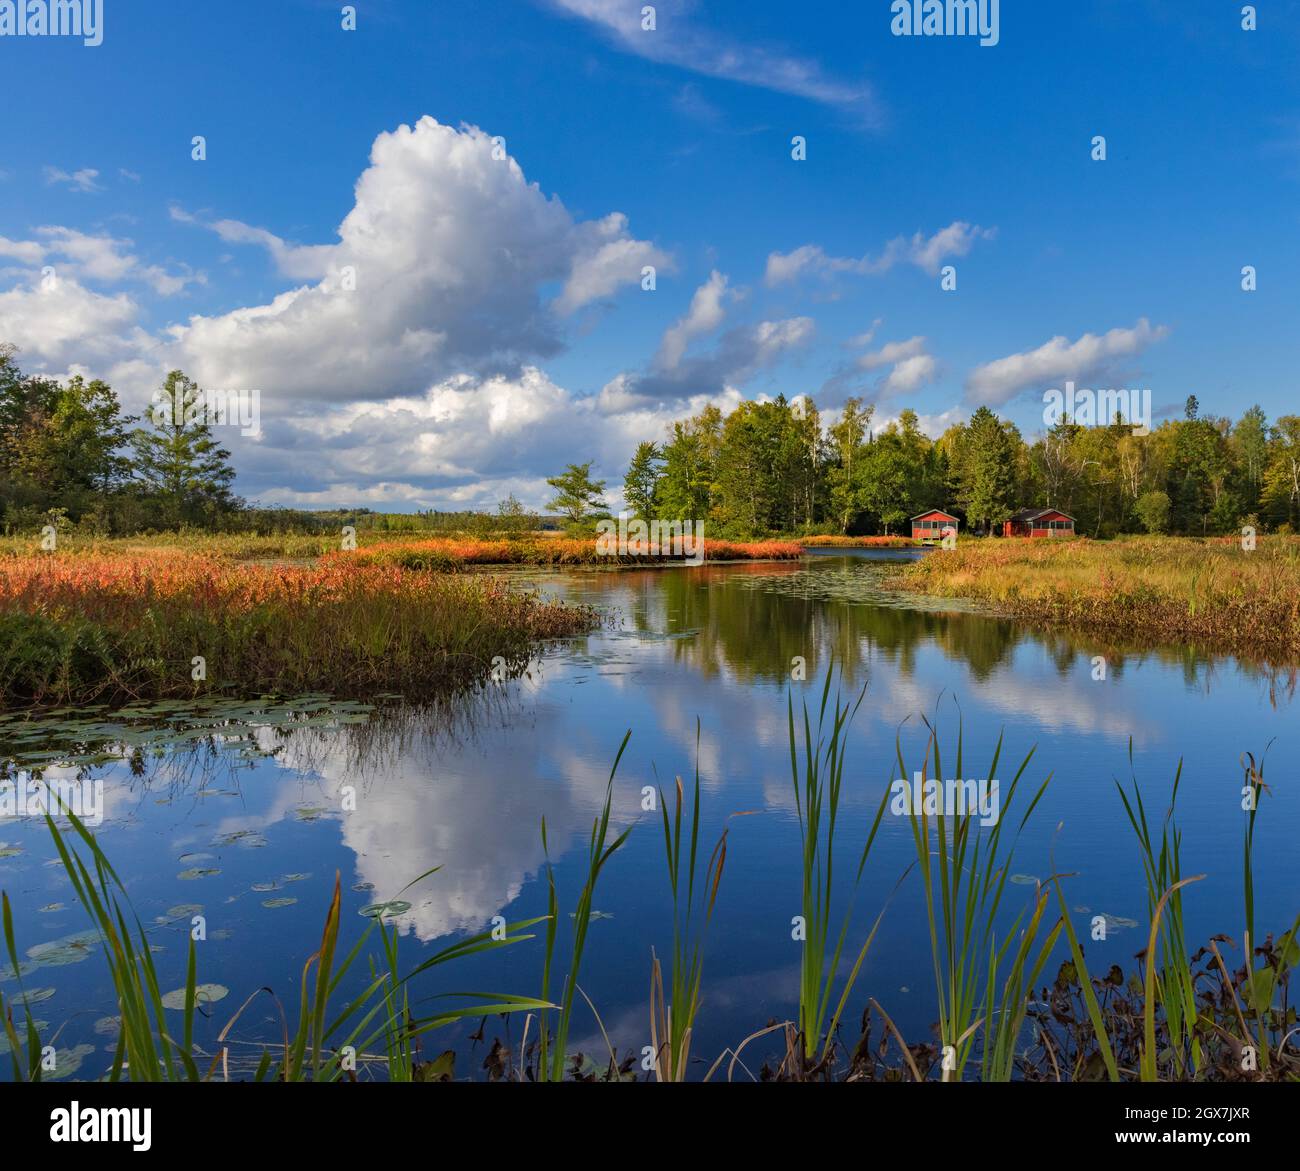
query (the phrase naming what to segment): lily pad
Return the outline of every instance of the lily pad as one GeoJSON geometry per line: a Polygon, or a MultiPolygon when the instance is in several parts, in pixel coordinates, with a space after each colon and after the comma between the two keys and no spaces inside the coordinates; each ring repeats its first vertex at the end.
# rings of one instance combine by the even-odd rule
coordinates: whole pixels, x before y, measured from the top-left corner
{"type": "MultiPolygon", "coordinates": [[[[228,988],[219,984],[211,983],[197,984],[194,991],[194,1002],[197,1009],[218,1002],[226,998],[229,993],[228,988]]],[[[176,1010],[185,1010],[187,990],[183,987],[163,995],[162,1002],[165,1008],[176,1010]]]]}
{"type": "Polygon", "coordinates": [[[202,904],[180,904],[170,908],[165,912],[165,916],[159,917],[159,921],[171,921],[189,918],[202,912],[203,908],[202,904]]]}
{"type": "Polygon", "coordinates": [[[96,930],[85,930],[58,939],[36,944],[29,948],[26,954],[34,965],[51,967],[62,966],[83,961],[95,953],[96,944],[100,941],[96,930]]]}
{"type": "Polygon", "coordinates": [[[238,845],[248,848],[258,848],[266,846],[268,842],[265,836],[253,830],[245,829],[222,834],[217,837],[216,844],[221,845],[238,845]]]}
{"type": "Polygon", "coordinates": [[[180,872],[177,876],[178,879],[187,881],[199,879],[220,874],[221,870],[218,868],[193,868],[180,872]]]}
{"type": "Polygon", "coordinates": [[[390,900],[392,901],[371,904],[360,909],[359,914],[371,918],[377,918],[388,915],[399,915],[411,910],[411,904],[403,900],[390,900]]]}
{"type": "Polygon", "coordinates": [[[78,1072],[86,1058],[95,1052],[94,1046],[89,1044],[81,1044],[69,1049],[56,1049],[54,1056],[54,1069],[43,1071],[42,1077],[49,1080],[59,1080],[70,1077],[78,1072]]]}
{"type": "Polygon", "coordinates": [[[261,906],[271,909],[276,909],[292,905],[298,902],[297,898],[293,897],[282,897],[263,901],[261,906]]]}

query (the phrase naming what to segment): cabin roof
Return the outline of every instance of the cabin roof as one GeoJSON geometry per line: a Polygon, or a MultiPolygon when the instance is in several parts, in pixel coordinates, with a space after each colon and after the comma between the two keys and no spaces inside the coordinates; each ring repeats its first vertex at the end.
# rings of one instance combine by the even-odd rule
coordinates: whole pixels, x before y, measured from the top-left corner
{"type": "Polygon", "coordinates": [[[940,509],[930,509],[910,518],[912,522],[928,517],[935,516],[939,516],[956,522],[958,518],[940,509]]]}
{"type": "Polygon", "coordinates": [[[1022,509],[1018,511],[1010,518],[1012,522],[1027,523],[1051,515],[1059,516],[1074,522],[1076,518],[1058,509],[1052,508],[1041,508],[1037,509],[1022,509]]]}

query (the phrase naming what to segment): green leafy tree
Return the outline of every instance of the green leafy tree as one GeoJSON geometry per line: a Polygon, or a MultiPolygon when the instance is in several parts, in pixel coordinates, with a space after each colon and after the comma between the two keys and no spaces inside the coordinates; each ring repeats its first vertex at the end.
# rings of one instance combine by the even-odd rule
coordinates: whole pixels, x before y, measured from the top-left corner
{"type": "Polygon", "coordinates": [[[593,481],[590,474],[592,460],[582,464],[568,464],[565,472],[555,477],[547,479],[547,484],[557,492],[547,509],[564,517],[571,531],[583,531],[592,522],[607,516],[607,506],[604,499],[605,481],[593,481]]]}
{"type": "Polygon", "coordinates": [[[1018,431],[1012,424],[1001,421],[989,408],[980,406],[960,433],[956,445],[959,455],[957,462],[957,497],[971,527],[990,531],[1008,519],[1015,510],[1017,499],[1016,473],[1023,444],[1018,431]]]}
{"type": "Polygon", "coordinates": [[[862,464],[862,500],[867,512],[877,519],[885,534],[900,525],[912,515],[910,511],[913,471],[897,425],[890,424],[868,447],[866,457],[862,464]]]}
{"type": "Polygon", "coordinates": [[[1293,531],[1300,527],[1300,416],[1288,415],[1278,419],[1272,434],[1268,466],[1265,474],[1263,492],[1263,506],[1272,523],[1289,525],[1293,531]]]}
{"type": "Polygon", "coordinates": [[[653,519],[657,514],[660,481],[663,474],[663,456],[657,444],[652,441],[643,441],[637,446],[624,479],[624,497],[634,516],[646,520],[653,519]]]}
{"type": "Polygon", "coordinates": [[[1269,457],[1269,431],[1266,414],[1259,405],[1253,405],[1245,411],[1232,430],[1232,440],[1236,465],[1245,511],[1254,512],[1260,504],[1269,457]]]}
{"type": "Polygon", "coordinates": [[[16,363],[13,346],[0,346],[0,505],[7,513],[24,509],[33,514],[59,509],[75,521],[104,504],[129,476],[129,462],[121,453],[127,442],[127,427],[133,420],[123,415],[116,395],[105,382],[74,376],[66,384],[52,379],[23,376],[16,363]]]}
{"type": "Polygon", "coordinates": [[[673,423],[669,429],[669,440],[662,449],[663,471],[659,486],[659,506],[661,516],[672,519],[703,520],[712,516],[715,471],[721,445],[722,413],[716,406],[708,405],[697,417],[673,423]]]}
{"type": "Polygon", "coordinates": [[[152,428],[137,428],[131,435],[135,475],[158,504],[161,519],[168,524],[194,524],[208,521],[239,507],[231,491],[234,475],[229,453],[212,437],[212,418],[200,387],[177,369],[168,375],[147,416],[152,428]]]}
{"type": "Polygon", "coordinates": [[[848,398],[845,403],[839,421],[829,428],[830,462],[827,469],[829,507],[835,524],[842,533],[848,533],[858,516],[866,507],[862,492],[862,478],[867,449],[866,441],[874,411],[871,405],[864,406],[859,398],[848,398]]]}
{"type": "Polygon", "coordinates": [[[1139,520],[1149,534],[1162,534],[1168,532],[1172,503],[1167,493],[1159,490],[1152,490],[1143,494],[1136,502],[1135,510],[1139,520]]]}

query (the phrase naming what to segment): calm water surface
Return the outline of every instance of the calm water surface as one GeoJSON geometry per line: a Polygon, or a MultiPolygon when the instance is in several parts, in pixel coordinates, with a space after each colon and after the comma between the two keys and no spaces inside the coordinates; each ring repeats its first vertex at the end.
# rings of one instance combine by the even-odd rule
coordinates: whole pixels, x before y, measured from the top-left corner
{"type": "MultiPolygon", "coordinates": [[[[949,758],[962,719],[969,775],[984,777],[998,734],[1004,734],[1003,785],[1032,748],[1025,784],[1052,783],[1018,841],[1011,912],[1033,893],[1027,877],[1063,872],[1081,937],[1094,913],[1144,925],[1147,911],[1140,859],[1114,785],[1135,770],[1152,817],[1162,816],[1180,759],[1184,873],[1210,876],[1185,893],[1189,942],[1241,933],[1241,754],[1268,752],[1269,787],[1257,827],[1258,923],[1274,933],[1289,926],[1300,903],[1294,848],[1300,820],[1294,676],[1176,650],[1123,653],[1099,641],[1031,631],[963,605],[892,595],[881,582],[893,554],[815,554],[798,563],[520,575],[549,594],[598,605],[613,616],[600,633],[549,648],[521,679],[436,711],[389,706],[371,720],[316,700],[298,712],[211,719],[164,748],[134,720],[120,759],[78,766],[105,782],[106,817],[99,836],[151,932],[165,990],[182,987],[190,916],[205,915],[209,939],[199,947],[199,979],[231,989],[199,1032],[208,1045],[246,996],[268,984],[294,1012],[302,962],[315,950],[336,871],[342,876],[347,927],[362,931],[361,907],[395,896],[418,873],[442,867],[405,896],[413,905],[397,921],[409,965],[459,933],[484,931],[495,914],[518,920],[545,912],[543,815],[563,906],[576,904],[589,831],[624,732],[633,732],[615,783],[615,819],[636,828],[601,880],[581,982],[620,1048],[646,1045],[650,951],[671,948],[671,910],[659,823],[642,810],[642,787],[693,777],[698,742],[707,849],[727,830],[727,866],[710,935],[696,1053],[709,1058],[796,1006],[799,953],[789,923],[799,909],[799,843],[789,767],[786,693],[815,702],[829,660],[843,665],[845,691],[867,690],[852,731],[841,828],[845,874],[853,869],[901,740],[910,769],[925,747],[924,713],[943,730],[949,758]],[[809,683],[790,683],[793,657],[807,659],[809,683]],[[1094,680],[1093,655],[1109,656],[1107,678],[1094,680]]],[[[913,873],[892,902],[859,983],[852,1020],[871,994],[912,1040],[928,1039],[936,1009],[920,883],[913,873]]],[[[40,821],[0,820],[0,883],[13,901],[20,952],[88,928],[40,821]]],[[[110,1060],[101,1018],[115,1010],[101,959],[72,943],[23,977],[39,994],[34,1016],[61,1030],[57,1046],[80,1055],[79,1077],[100,1076],[110,1060]]],[[[465,988],[536,994],[540,976],[540,940],[471,960],[445,978],[416,986],[420,998],[465,988]]],[[[855,902],[850,941],[861,941],[914,852],[908,823],[887,815],[855,902]]],[[[1120,926],[1088,950],[1093,967],[1132,966],[1144,929],[1120,926]]],[[[431,1037],[429,1051],[461,1047],[458,1076],[477,1072],[482,1051],[454,1030],[431,1037]]],[[[239,1037],[277,1037],[276,1009],[265,999],[240,1019],[239,1037]]],[[[583,1013],[575,1046],[603,1057],[594,1022],[583,1013]]],[[[519,1039],[520,1023],[490,1022],[486,1034],[519,1039]]],[[[12,973],[0,967],[0,991],[13,995],[12,973]]],[[[77,775],[72,765],[47,770],[48,777],[77,775]]],[[[18,748],[41,750],[35,735],[18,748]]]]}

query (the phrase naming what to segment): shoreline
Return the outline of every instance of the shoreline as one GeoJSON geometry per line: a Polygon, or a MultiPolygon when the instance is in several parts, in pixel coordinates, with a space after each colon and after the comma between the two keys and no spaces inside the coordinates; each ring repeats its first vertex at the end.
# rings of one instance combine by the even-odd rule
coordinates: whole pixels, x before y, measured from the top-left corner
{"type": "Polygon", "coordinates": [[[991,615],[1047,629],[1059,629],[1084,634],[1122,634],[1151,648],[1178,647],[1281,667],[1300,667],[1300,541],[1290,538],[1265,538],[1253,552],[1240,549],[1235,543],[1187,538],[1136,538],[1102,542],[1079,540],[1054,544],[1006,538],[964,543],[957,549],[904,566],[887,578],[886,585],[903,593],[966,598],[989,608],[991,615]]]}

